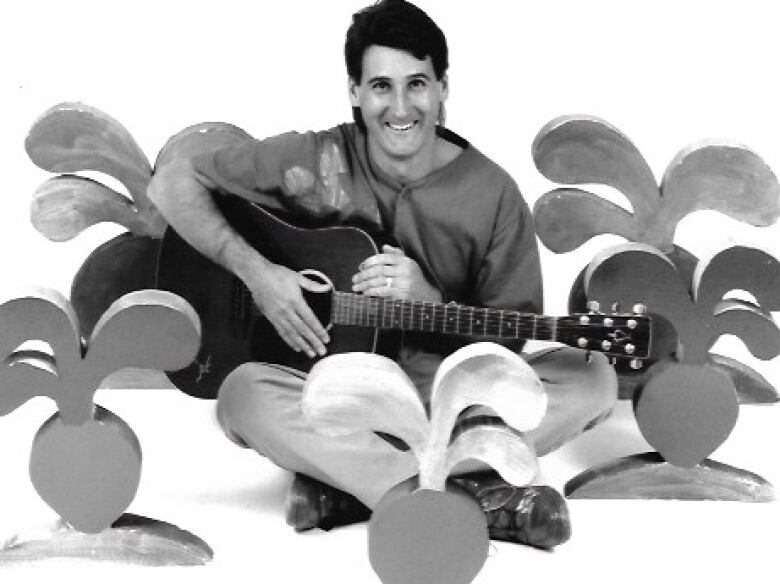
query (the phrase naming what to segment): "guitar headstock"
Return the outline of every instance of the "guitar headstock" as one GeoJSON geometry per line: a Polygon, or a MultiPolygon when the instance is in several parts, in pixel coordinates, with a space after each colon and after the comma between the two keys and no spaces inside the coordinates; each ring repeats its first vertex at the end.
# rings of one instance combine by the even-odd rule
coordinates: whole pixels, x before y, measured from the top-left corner
{"type": "Polygon", "coordinates": [[[598,303],[590,302],[588,306],[589,312],[567,316],[560,319],[557,335],[557,340],[571,346],[604,353],[610,357],[630,359],[632,368],[639,369],[650,354],[652,323],[644,305],[638,304],[634,306],[632,313],[622,313],[616,312],[608,314],[599,311],[598,303]]]}

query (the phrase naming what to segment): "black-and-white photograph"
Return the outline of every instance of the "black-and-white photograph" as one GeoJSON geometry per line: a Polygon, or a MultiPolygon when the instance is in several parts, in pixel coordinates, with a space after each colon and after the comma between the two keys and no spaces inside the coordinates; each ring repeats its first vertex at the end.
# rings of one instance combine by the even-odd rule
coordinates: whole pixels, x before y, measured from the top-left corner
{"type": "Polygon", "coordinates": [[[208,582],[236,576],[267,581],[405,584],[494,584],[528,579],[611,583],[766,578],[775,568],[780,467],[773,445],[780,440],[780,97],[776,10],[767,2],[485,1],[334,0],[100,3],[95,0],[32,0],[9,8],[3,22],[0,145],[6,187],[0,210],[4,270],[0,282],[0,469],[0,571],[15,582],[54,578],[208,582]]]}

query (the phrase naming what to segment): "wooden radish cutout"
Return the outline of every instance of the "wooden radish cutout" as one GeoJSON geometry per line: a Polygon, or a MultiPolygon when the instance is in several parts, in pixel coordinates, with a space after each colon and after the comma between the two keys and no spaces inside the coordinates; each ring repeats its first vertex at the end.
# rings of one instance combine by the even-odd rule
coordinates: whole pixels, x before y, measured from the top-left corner
{"type": "Polygon", "coordinates": [[[34,439],[30,463],[30,476],[36,491],[61,517],[77,530],[89,533],[99,532],[108,527],[123,513],[135,496],[141,472],[141,449],[133,431],[120,417],[93,403],[94,393],[104,378],[122,368],[176,369],[187,365],[197,353],[200,336],[199,320],[193,309],[180,298],[170,293],[154,290],[132,292],[116,301],[98,322],[89,341],[82,343],[75,313],[66,299],[51,289],[34,289],[0,304],[0,351],[7,356],[0,372],[0,415],[8,414],[34,396],[47,396],[56,402],[58,410],[39,430],[34,439]],[[50,350],[24,347],[30,341],[44,343],[50,350]]]}
{"type": "Polygon", "coordinates": [[[52,241],[68,241],[93,225],[106,222],[119,224],[128,230],[92,252],[74,278],[69,297],[80,319],[82,336],[89,336],[97,320],[117,298],[128,292],[156,287],[156,260],[159,250],[159,241],[168,225],[147,196],[147,190],[156,173],[170,164],[250,138],[246,132],[230,124],[215,122],[196,124],[177,133],[166,142],[159,154],[154,169],[128,130],[114,118],[98,109],[80,102],[63,102],[47,110],[33,123],[24,144],[31,160],[42,169],[61,174],[46,181],[35,190],[30,207],[30,221],[39,232],[52,241]],[[121,193],[95,180],[75,174],[84,171],[98,171],[118,180],[127,192],[121,193]]]}
{"type": "MultiPolygon", "coordinates": [[[[713,489],[717,491],[730,478],[735,484],[742,480],[743,471],[722,464],[717,475],[702,470],[708,456],[724,442],[735,425],[739,410],[735,382],[758,383],[763,379],[746,365],[708,353],[721,334],[730,334],[739,337],[754,357],[767,360],[780,355],[780,330],[769,312],[780,309],[780,293],[776,284],[780,279],[780,262],[762,250],[741,246],[727,248],[702,261],[695,267],[691,296],[671,262],[657,250],[643,244],[625,244],[604,251],[591,263],[586,272],[586,290],[591,299],[608,304],[640,301],[674,325],[679,341],[675,357],[657,362],[647,373],[648,380],[635,398],[634,408],[638,425],[644,437],[669,464],[688,470],[680,472],[663,497],[683,496],[678,485],[686,476],[699,482],[702,476],[713,476],[713,489]],[[756,303],[728,298],[728,293],[734,290],[753,292],[756,303]]],[[[588,480],[609,478],[626,486],[642,474],[622,460],[584,478],[572,479],[578,489],[589,490],[588,480]]],[[[745,492],[736,487],[730,490],[736,496],[745,492]]],[[[674,472],[665,470],[662,476],[673,478],[674,472]]]]}
{"type": "Polygon", "coordinates": [[[432,387],[430,423],[414,385],[395,362],[379,355],[362,353],[345,353],[326,357],[313,367],[304,385],[302,408],[307,420],[322,433],[336,436],[365,431],[382,431],[405,441],[419,462],[419,476],[388,491],[374,511],[369,527],[369,559],[375,571],[385,584],[398,584],[414,581],[423,584],[468,583],[478,574],[487,556],[488,538],[485,516],[476,499],[465,491],[447,482],[448,475],[458,464],[468,459],[478,459],[494,467],[505,480],[517,485],[527,484],[538,472],[536,454],[517,432],[535,428],[546,411],[547,397],[542,384],[531,367],[516,354],[495,343],[474,343],[457,351],[445,359],[437,372],[432,387]],[[501,416],[506,425],[474,424],[449,443],[458,416],[471,405],[485,405],[501,416]]]}
{"type": "MultiPolygon", "coordinates": [[[[539,171],[549,180],[569,186],[554,189],[538,199],[534,207],[534,216],[537,233],[545,246],[555,253],[568,253],[600,234],[612,234],[656,248],[671,260],[689,291],[697,259],[686,250],[674,244],[675,232],[680,221],[690,213],[701,210],[714,210],[754,226],[770,226],[780,218],[780,182],[764,160],[746,146],[730,141],[700,141],[683,148],[670,162],[659,185],[637,147],[619,130],[604,120],[589,115],[566,115],[552,120],[539,131],[532,148],[534,161],[539,171]],[[626,197],[630,211],[576,185],[600,184],[613,188],[626,197]]],[[[654,319],[653,355],[651,361],[672,356],[678,343],[675,329],[664,317],[654,319]]],[[[629,398],[644,385],[646,375],[617,363],[620,397],[629,398]]],[[[745,376],[734,378],[742,402],[777,401],[778,393],[755,392],[756,386],[745,376]]],[[[576,278],[570,292],[568,309],[570,313],[582,312],[586,304],[583,269],[576,278]]]]}

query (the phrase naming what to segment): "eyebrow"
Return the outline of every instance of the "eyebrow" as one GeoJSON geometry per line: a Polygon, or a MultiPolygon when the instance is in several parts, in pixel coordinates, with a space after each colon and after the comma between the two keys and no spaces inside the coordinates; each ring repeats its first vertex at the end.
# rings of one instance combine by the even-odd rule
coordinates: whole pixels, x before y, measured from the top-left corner
{"type": "MultiPolygon", "coordinates": [[[[407,80],[422,79],[430,81],[430,77],[426,73],[420,72],[410,74],[406,78],[407,80]]],[[[390,81],[392,77],[385,75],[377,75],[379,76],[372,77],[367,80],[367,83],[373,83],[379,81],[390,81]]]]}

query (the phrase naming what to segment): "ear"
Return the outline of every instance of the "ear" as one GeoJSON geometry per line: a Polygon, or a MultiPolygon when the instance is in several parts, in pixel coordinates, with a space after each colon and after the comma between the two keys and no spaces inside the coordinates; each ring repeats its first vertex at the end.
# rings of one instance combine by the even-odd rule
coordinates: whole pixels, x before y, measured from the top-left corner
{"type": "Polygon", "coordinates": [[[447,75],[445,74],[442,78],[440,82],[441,86],[441,100],[444,101],[448,98],[449,92],[449,84],[447,75]]]}
{"type": "Polygon", "coordinates": [[[350,103],[352,107],[359,107],[359,85],[352,77],[348,77],[348,91],[349,95],[350,103]]]}

